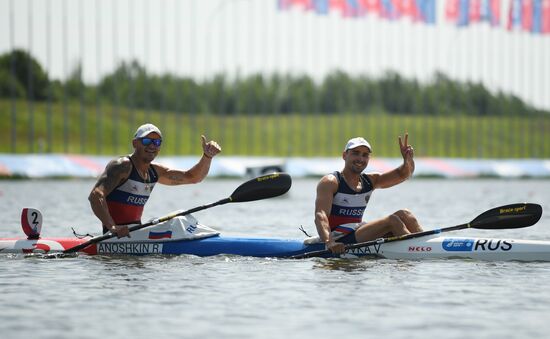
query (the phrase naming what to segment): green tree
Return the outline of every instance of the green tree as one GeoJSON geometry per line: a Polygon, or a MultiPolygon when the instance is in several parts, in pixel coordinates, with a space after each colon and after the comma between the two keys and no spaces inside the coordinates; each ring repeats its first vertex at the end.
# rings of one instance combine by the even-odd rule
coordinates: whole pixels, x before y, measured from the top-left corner
{"type": "Polygon", "coordinates": [[[14,76],[4,69],[0,69],[0,97],[10,97],[21,98],[25,96],[25,90],[23,87],[14,76]]]}
{"type": "Polygon", "coordinates": [[[283,83],[286,88],[285,94],[287,98],[286,105],[282,107],[282,111],[286,113],[310,113],[319,111],[319,91],[313,80],[308,75],[303,75],[294,78],[288,75],[283,83]]]}
{"type": "Polygon", "coordinates": [[[65,95],[70,98],[75,99],[79,99],[83,96],[86,86],[83,81],[82,76],[82,65],[78,64],[75,68],[70,74],[65,83],[65,95]]]}
{"type": "MultiPolygon", "coordinates": [[[[6,53],[0,56],[0,73],[6,73],[12,76],[7,78],[4,74],[0,79],[1,83],[0,88],[11,88],[15,85],[17,95],[20,95],[20,88],[24,89],[26,96],[32,100],[43,100],[47,99],[49,82],[48,76],[36,59],[30,55],[27,51],[16,49],[10,53],[6,53]],[[17,84],[13,83],[15,78],[17,84]]],[[[4,96],[4,90],[2,89],[1,95],[4,96]]],[[[12,94],[8,92],[10,96],[12,94]]]]}
{"type": "Polygon", "coordinates": [[[384,109],[390,113],[403,114],[407,114],[411,112],[411,107],[413,107],[415,103],[414,97],[419,95],[418,85],[414,81],[410,81],[404,78],[396,72],[387,72],[384,77],[379,80],[380,93],[382,106],[384,109]]]}
{"type": "Polygon", "coordinates": [[[355,85],[357,93],[357,107],[351,109],[358,111],[368,111],[373,108],[382,106],[381,102],[381,98],[380,89],[376,81],[366,76],[359,76],[355,81],[355,85]]]}

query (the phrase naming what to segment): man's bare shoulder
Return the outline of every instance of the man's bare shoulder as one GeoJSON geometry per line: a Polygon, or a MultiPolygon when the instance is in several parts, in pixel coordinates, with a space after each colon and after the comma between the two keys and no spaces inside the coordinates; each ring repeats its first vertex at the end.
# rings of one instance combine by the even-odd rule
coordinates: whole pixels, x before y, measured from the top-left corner
{"type": "Polygon", "coordinates": [[[125,172],[125,171],[130,172],[132,168],[132,164],[129,158],[127,157],[121,157],[114,159],[109,162],[106,167],[106,171],[125,172]]]}
{"type": "Polygon", "coordinates": [[[127,179],[131,173],[132,167],[132,163],[128,157],[120,157],[110,161],[107,165],[104,172],[103,172],[98,181],[98,184],[105,184],[108,186],[115,186],[123,180],[127,179]]]}
{"type": "Polygon", "coordinates": [[[185,172],[181,170],[174,170],[167,166],[154,162],[155,163],[151,163],[151,165],[155,170],[161,182],[162,183],[166,184],[165,180],[167,179],[171,181],[174,180],[176,181],[183,175],[181,174],[185,172]]]}
{"type": "Polygon", "coordinates": [[[167,166],[156,162],[152,162],[150,165],[158,172],[165,172],[170,170],[171,169],[167,166]]]}
{"type": "Polygon", "coordinates": [[[380,178],[382,174],[377,172],[370,172],[372,173],[368,173],[367,176],[370,180],[374,188],[379,188],[379,186],[378,186],[380,178]]]}
{"type": "Polygon", "coordinates": [[[114,189],[121,183],[128,178],[131,172],[132,167],[132,163],[128,157],[121,157],[110,161],[107,165],[104,171],[100,176],[97,181],[94,187],[94,190],[100,190],[104,192],[104,194],[108,194],[114,189]]]}
{"type": "Polygon", "coordinates": [[[338,178],[333,174],[327,174],[321,178],[318,184],[318,189],[334,191],[334,193],[337,189],[338,185],[338,178]]]}
{"type": "Polygon", "coordinates": [[[332,173],[326,175],[321,178],[320,183],[338,183],[338,180],[336,176],[332,173]]]}

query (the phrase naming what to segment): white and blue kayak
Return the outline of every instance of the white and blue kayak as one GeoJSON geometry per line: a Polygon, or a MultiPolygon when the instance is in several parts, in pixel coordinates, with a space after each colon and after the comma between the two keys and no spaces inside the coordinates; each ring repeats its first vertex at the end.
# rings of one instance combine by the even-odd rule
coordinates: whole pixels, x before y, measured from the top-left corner
{"type": "MultiPolygon", "coordinates": [[[[40,236],[42,216],[37,209],[24,209],[21,218],[22,227],[28,238],[0,238],[0,253],[84,253],[90,255],[188,255],[203,256],[230,255],[283,258],[334,257],[332,253],[324,248],[324,244],[315,239],[291,239],[281,238],[225,236],[207,226],[200,224],[191,214],[220,204],[251,201],[270,198],[286,193],[291,185],[290,175],[282,173],[276,173],[252,179],[238,187],[230,197],[185,211],[177,211],[161,218],[157,218],[145,223],[129,226],[131,238],[118,238],[109,232],[101,236],[80,238],[52,238],[40,236]]],[[[542,208],[539,204],[519,203],[493,208],[479,215],[469,223],[400,236],[373,240],[362,243],[346,245],[345,257],[360,257],[367,256],[392,259],[417,260],[423,259],[464,258],[477,260],[522,261],[550,261],[550,241],[445,236],[441,233],[471,228],[491,230],[523,228],[530,226],[538,222],[542,214],[542,208]]]]}
{"type": "MultiPolygon", "coordinates": [[[[79,253],[90,255],[187,255],[204,256],[229,255],[282,258],[296,258],[316,256],[321,257],[335,257],[316,238],[296,239],[261,237],[226,236],[207,226],[200,224],[192,215],[176,217],[149,227],[133,231],[130,238],[120,238],[113,237],[97,242],[90,243],[91,237],[79,238],[56,238],[40,237],[36,239],[22,238],[0,238],[0,253],[17,253],[21,254],[40,253],[64,253],[73,248],[79,248],[79,253]]],[[[470,237],[442,236],[442,232],[463,228],[463,224],[449,229],[427,231],[423,234],[412,234],[407,237],[379,239],[364,243],[351,245],[342,257],[371,257],[410,260],[456,258],[495,261],[550,261],[550,241],[543,241],[470,237]]],[[[28,223],[24,223],[24,229],[29,227],[28,223]]]]}
{"type": "MultiPolygon", "coordinates": [[[[385,243],[374,243],[361,247],[349,249],[343,257],[362,257],[366,256],[393,259],[414,260],[456,258],[493,261],[550,261],[550,242],[529,240],[444,236],[434,234],[426,236],[385,243]]],[[[324,245],[319,243],[309,244],[303,239],[294,239],[259,237],[239,237],[215,235],[194,240],[180,239],[159,239],[139,240],[130,238],[118,239],[114,238],[88,246],[79,252],[91,255],[193,255],[200,256],[231,255],[261,257],[288,258],[313,252],[324,250],[324,245]]],[[[22,239],[0,239],[0,253],[61,253],[70,248],[86,242],[89,238],[42,238],[34,240],[22,239]]],[[[332,257],[328,252],[321,257],[332,257]]]]}

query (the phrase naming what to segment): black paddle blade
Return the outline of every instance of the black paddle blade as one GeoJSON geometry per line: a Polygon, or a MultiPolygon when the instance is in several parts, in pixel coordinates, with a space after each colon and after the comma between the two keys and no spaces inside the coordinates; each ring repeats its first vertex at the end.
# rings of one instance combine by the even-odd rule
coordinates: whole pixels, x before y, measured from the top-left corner
{"type": "Polygon", "coordinates": [[[290,189],[292,182],[290,175],[283,173],[274,173],[267,175],[261,176],[250,180],[244,183],[234,191],[230,198],[232,202],[243,202],[259,200],[270,198],[282,195],[290,189]]]}
{"type": "Polygon", "coordinates": [[[542,214],[542,208],[539,204],[525,203],[518,203],[497,207],[487,211],[478,216],[470,223],[470,227],[478,229],[510,229],[528,227],[538,222],[542,214]]]}

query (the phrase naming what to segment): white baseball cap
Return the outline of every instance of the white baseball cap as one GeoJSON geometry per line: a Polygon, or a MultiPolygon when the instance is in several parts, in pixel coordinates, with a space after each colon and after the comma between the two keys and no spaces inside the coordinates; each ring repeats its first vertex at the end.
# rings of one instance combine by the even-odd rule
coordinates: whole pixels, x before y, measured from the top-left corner
{"type": "Polygon", "coordinates": [[[360,146],[366,146],[372,153],[372,148],[368,141],[361,137],[356,137],[351,139],[347,142],[347,143],[345,147],[344,152],[350,149],[353,149],[360,146]]]}
{"type": "Polygon", "coordinates": [[[137,130],[134,136],[134,138],[143,138],[147,136],[148,134],[153,133],[157,133],[162,139],[162,133],[161,133],[159,128],[152,124],[148,123],[141,125],[137,130]]]}

